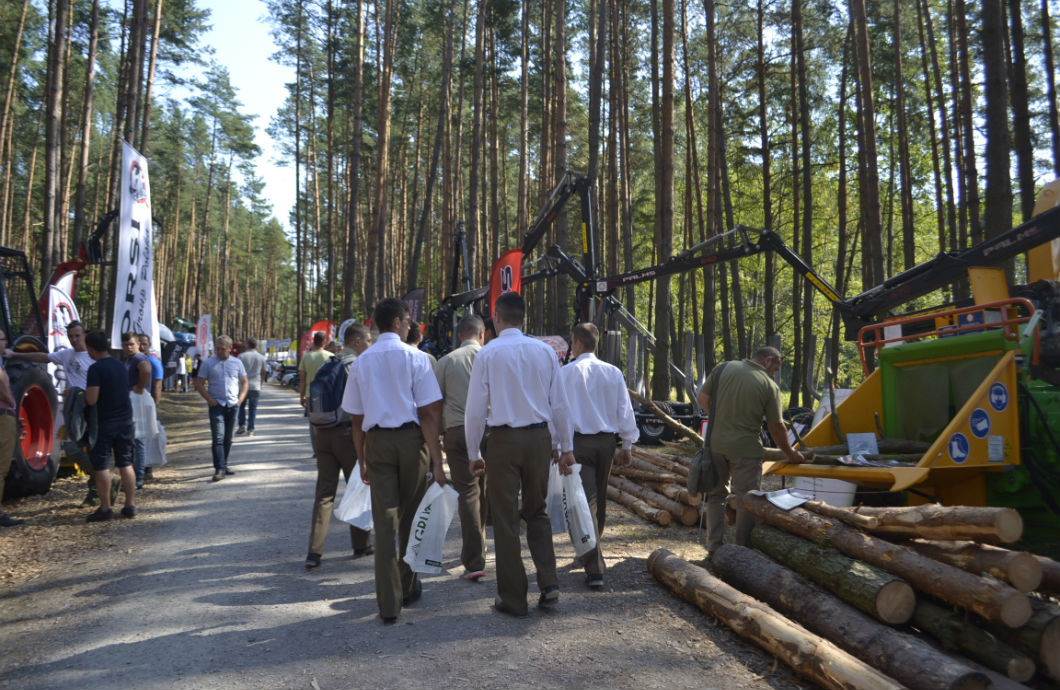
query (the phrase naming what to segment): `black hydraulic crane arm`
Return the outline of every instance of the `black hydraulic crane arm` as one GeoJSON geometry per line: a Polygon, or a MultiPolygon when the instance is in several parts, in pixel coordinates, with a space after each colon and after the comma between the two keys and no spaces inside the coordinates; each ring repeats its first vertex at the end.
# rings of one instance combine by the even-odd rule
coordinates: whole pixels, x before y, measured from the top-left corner
{"type": "Polygon", "coordinates": [[[855,338],[860,326],[879,321],[879,316],[888,314],[896,307],[938,289],[945,287],[966,276],[968,268],[992,266],[1060,237],[1060,207],[1055,207],[1004,233],[963,251],[941,253],[932,259],[901,273],[866,291],[843,302],[849,316],[845,315],[848,338],[855,338]],[[855,326],[851,334],[851,326],[855,326]]]}
{"type": "Polygon", "coordinates": [[[524,235],[522,246],[523,258],[527,257],[538,244],[557,216],[572,196],[577,194],[581,201],[581,215],[585,264],[591,268],[595,266],[595,223],[592,215],[593,211],[592,195],[593,191],[592,181],[587,177],[569,169],[550,193],[549,197],[524,235]]]}
{"type": "Polygon", "coordinates": [[[681,252],[662,264],[596,280],[591,287],[595,294],[609,295],[616,289],[626,285],[652,280],[718,263],[739,259],[766,251],[773,251],[788,263],[799,274],[812,284],[835,306],[839,306],[844,302],[836,290],[796,253],[791,250],[775,232],[764,229],[754,229],[738,224],[732,231],[718,235],[681,252]],[[731,243],[707,253],[703,252],[714,245],[721,244],[733,237],[731,243]]]}

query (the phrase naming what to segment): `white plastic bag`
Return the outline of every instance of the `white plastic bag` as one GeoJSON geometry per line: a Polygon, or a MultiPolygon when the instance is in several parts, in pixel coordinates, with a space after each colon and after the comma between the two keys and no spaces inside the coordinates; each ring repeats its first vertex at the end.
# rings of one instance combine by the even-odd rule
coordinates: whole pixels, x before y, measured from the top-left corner
{"type": "Polygon", "coordinates": [[[597,541],[592,516],[580,477],[581,464],[576,464],[572,466],[572,473],[568,475],[561,475],[563,490],[563,503],[568,533],[575,551],[576,556],[582,556],[595,548],[597,541]]]}
{"type": "Polygon", "coordinates": [[[154,401],[149,392],[137,393],[130,390],[130,400],[132,408],[134,427],[134,437],[141,440],[151,438],[158,433],[156,410],[154,401]]]}
{"type": "Polygon", "coordinates": [[[157,425],[158,433],[146,441],[147,452],[146,457],[145,466],[160,467],[167,464],[166,451],[166,447],[167,439],[163,425],[159,422],[157,425]]]}
{"type": "Polygon", "coordinates": [[[340,503],[335,507],[333,512],[336,518],[353,526],[370,532],[373,523],[372,518],[370,485],[366,484],[361,480],[360,464],[358,461],[353,470],[340,503]]]}
{"type": "Polygon", "coordinates": [[[563,485],[557,463],[551,463],[550,468],[546,504],[546,509],[551,523],[553,535],[565,532],[567,528],[563,500],[563,485]]]}
{"type": "Polygon", "coordinates": [[[446,533],[457,511],[458,493],[447,483],[444,488],[437,483],[432,481],[417,509],[409,537],[407,549],[403,560],[411,567],[412,571],[423,574],[438,574],[442,572],[443,550],[446,533]]]}

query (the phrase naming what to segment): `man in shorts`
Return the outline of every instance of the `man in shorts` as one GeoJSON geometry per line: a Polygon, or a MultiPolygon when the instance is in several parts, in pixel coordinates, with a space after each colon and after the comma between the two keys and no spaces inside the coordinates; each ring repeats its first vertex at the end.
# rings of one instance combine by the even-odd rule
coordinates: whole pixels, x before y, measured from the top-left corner
{"type": "Polygon", "coordinates": [[[109,355],[109,340],[102,330],[94,330],[85,335],[87,351],[94,361],[87,374],[85,401],[88,406],[96,406],[98,425],[97,438],[89,453],[101,505],[97,510],[87,516],[87,522],[107,521],[113,518],[110,494],[111,474],[109,469],[113,450],[114,464],[120,474],[125,496],[125,504],[121,512],[122,517],[133,518],[136,514],[135,501],[136,479],[133,467],[133,421],[129,390],[129,374],[125,365],[109,355]]]}

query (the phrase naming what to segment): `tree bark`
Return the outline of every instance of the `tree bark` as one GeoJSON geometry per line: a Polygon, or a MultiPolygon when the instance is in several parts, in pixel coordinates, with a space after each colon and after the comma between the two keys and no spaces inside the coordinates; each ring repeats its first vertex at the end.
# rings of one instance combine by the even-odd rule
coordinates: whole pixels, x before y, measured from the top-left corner
{"type": "Polygon", "coordinates": [[[78,178],[75,198],[73,248],[77,252],[85,238],[85,217],[86,191],[91,139],[92,109],[97,48],[98,44],[99,0],[93,0],[89,33],[89,43],[85,69],[86,73],[81,122],[82,136],[79,155],[78,178]]]}
{"type": "Polygon", "coordinates": [[[1055,681],[1060,681],[1060,606],[1055,601],[1031,598],[1033,614],[1026,624],[1014,631],[994,626],[989,629],[994,637],[1003,639],[1029,654],[1039,665],[1039,671],[1055,681]]]}
{"type": "Polygon", "coordinates": [[[690,494],[685,486],[686,477],[676,476],[671,482],[657,483],[649,483],[645,485],[676,501],[687,504],[698,509],[702,504],[702,494],[690,494]]]}
{"type": "Polygon", "coordinates": [[[859,107],[858,113],[861,148],[861,158],[864,163],[864,175],[861,180],[859,194],[861,201],[863,244],[862,248],[863,284],[867,288],[880,284],[884,281],[883,264],[882,229],[880,209],[878,161],[876,143],[875,112],[872,87],[872,73],[865,0],[850,0],[850,9],[854,23],[856,64],[858,68],[859,107]]]}
{"type": "Polygon", "coordinates": [[[1033,676],[1035,669],[1034,661],[1028,656],[1004,643],[1001,639],[971,624],[966,617],[922,599],[917,604],[911,625],[935,638],[947,649],[960,651],[976,661],[1019,682],[1027,681],[1033,676]]]}
{"type": "Polygon", "coordinates": [[[640,482],[669,482],[671,483],[683,481],[685,479],[673,473],[646,470],[630,467],[621,467],[615,466],[612,471],[614,475],[623,477],[640,482]]]}
{"type": "Polygon", "coordinates": [[[1049,0],[1041,0],[1040,7],[1040,16],[1042,32],[1044,73],[1046,78],[1046,101],[1048,105],[1048,122],[1051,138],[1054,173],[1060,177],[1060,109],[1058,109],[1058,97],[1056,85],[1056,67],[1054,61],[1052,38],[1052,25],[1049,13],[1049,0]]]}
{"type": "Polygon", "coordinates": [[[637,498],[671,513],[674,519],[678,520],[687,527],[697,523],[699,514],[695,508],[675,501],[648,488],[642,486],[620,476],[612,476],[608,479],[610,485],[637,498]]]}
{"type": "Polygon", "coordinates": [[[51,19],[51,34],[48,46],[47,71],[45,149],[45,186],[43,216],[43,228],[40,241],[40,267],[42,284],[48,280],[56,261],[54,254],[54,242],[60,227],[61,207],[60,191],[61,181],[62,131],[64,96],[64,77],[67,36],[67,15],[70,10],[70,0],[57,0],[54,4],[54,13],[51,19]]]}
{"type": "Polygon", "coordinates": [[[900,507],[873,507],[861,506],[854,509],[857,513],[876,518],[881,526],[876,531],[881,534],[926,538],[931,539],[969,540],[1008,543],[1016,542],[1022,534],[1023,522],[1018,512],[1010,508],[977,507],[969,506],[946,506],[927,504],[918,506],[900,507]]]}
{"type": "Polygon", "coordinates": [[[744,496],[744,508],[750,513],[772,525],[814,541],[829,540],[830,545],[849,555],[903,577],[921,591],[977,613],[990,620],[1012,628],[1020,627],[1030,618],[1031,608],[1026,596],[1008,585],[976,576],[951,566],[928,559],[911,550],[862,533],[832,520],[818,516],[798,507],[786,512],[774,507],[763,497],[749,493],[744,496]]]}
{"type": "Polygon", "coordinates": [[[1039,562],[1042,567],[1042,580],[1038,588],[1038,591],[1049,593],[1055,596],[1060,594],[1060,564],[1056,561],[1046,557],[1036,555],[1035,557],[1039,562]]]}
{"type": "MultiPolygon", "coordinates": [[[[363,259],[358,242],[358,232],[360,216],[361,166],[361,155],[363,124],[363,76],[364,54],[364,13],[363,0],[355,0],[355,25],[354,46],[352,58],[353,82],[353,105],[352,109],[353,129],[351,136],[351,144],[348,175],[350,188],[348,199],[347,224],[347,246],[343,285],[343,318],[353,317],[353,302],[355,283],[355,267],[362,265],[363,259]]],[[[370,305],[362,302],[362,308],[367,309],[370,305]]]]}
{"type": "Polygon", "coordinates": [[[866,563],[849,557],[831,548],[823,547],[768,525],[758,524],[751,533],[752,545],[779,563],[788,567],[813,580],[839,598],[881,621],[893,625],[900,625],[910,620],[916,605],[916,595],[909,584],[887,572],[866,563]]]}
{"type": "Polygon", "coordinates": [[[728,543],[716,551],[711,560],[712,566],[722,579],[748,594],[767,603],[813,632],[831,641],[862,661],[913,690],[968,690],[972,688],[989,688],[989,682],[984,675],[962,664],[942,659],[935,648],[914,636],[896,631],[851,608],[815,585],[750,549],[728,543]]]}
{"type": "Polygon", "coordinates": [[[1021,215],[1024,222],[1032,218],[1035,199],[1034,159],[1028,98],[1024,29],[1022,14],[1022,2],[1018,0],[1008,0],[1008,8],[1012,57],[1010,67],[1013,147],[1017,157],[1017,175],[1019,187],[1021,215]]]}
{"type": "Polygon", "coordinates": [[[867,690],[887,688],[897,690],[903,686],[870,666],[858,660],[829,641],[810,632],[763,603],[740,592],[702,569],[679,558],[665,549],[658,549],[648,558],[648,569],[654,578],[671,589],[676,594],[722,622],[739,635],[753,642],[785,662],[797,673],[823,688],[852,688],[867,690]]]}
{"type": "Polygon", "coordinates": [[[648,504],[644,501],[613,486],[607,485],[607,497],[625,507],[641,517],[665,527],[671,523],[672,517],[671,513],[667,511],[648,504]]]}
{"type": "Polygon", "coordinates": [[[633,452],[634,465],[639,458],[648,465],[638,465],[643,469],[660,468],[673,473],[681,477],[683,481],[687,479],[688,473],[688,468],[678,463],[668,460],[657,455],[645,452],[638,448],[634,447],[633,452]]]}
{"type": "Polygon", "coordinates": [[[1023,592],[1030,592],[1038,588],[1042,580],[1042,565],[1033,554],[967,541],[941,541],[914,539],[904,544],[926,556],[976,574],[988,574],[1008,583],[1023,592]]]}
{"type": "MultiPolygon", "coordinates": [[[[985,239],[996,237],[1012,228],[1012,197],[1010,163],[1010,141],[1008,117],[1008,89],[1006,69],[1007,62],[1004,47],[1006,33],[1002,0],[982,0],[981,35],[983,55],[986,144],[986,180],[984,218],[985,239]]],[[[1008,261],[1006,272],[1012,274],[1012,262],[1008,261]]]]}

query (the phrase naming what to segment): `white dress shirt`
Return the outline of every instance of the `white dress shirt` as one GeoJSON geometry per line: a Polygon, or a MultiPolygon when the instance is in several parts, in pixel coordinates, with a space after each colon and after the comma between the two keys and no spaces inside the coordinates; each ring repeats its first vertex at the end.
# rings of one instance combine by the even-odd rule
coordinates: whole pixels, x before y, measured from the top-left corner
{"type": "Polygon", "coordinates": [[[364,415],[362,430],[367,431],[374,427],[397,428],[409,422],[419,423],[417,408],[426,406],[442,398],[434,373],[431,358],[425,353],[405,345],[396,333],[385,332],[353,362],[350,367],[341,407],[352,415],[364,415]]]}
{"type": "Polygon", "coordinates": [[[639,437],[639,432],[622,372],[616,367],[600,360],[592,353],[585,353],[561,369],[561,379],[567,400],[571,432],[580,434],[617,433],[622,441],[622,448],[628,451],[639,437]]]}
{"type": "Polygon", "coordinates": [[[540,423],[549,423],[564,452],[572,450],[572,438],[566,414],[566,400],[560,381],[558,360],[555,351],[545,343],[526,336],[517,328],[507,328],[478,352],[473,365],[465,409],[465,436],[469,456],[473,461],[481,456],[479,449],[486,426],[523,427],[540,423]]]}

